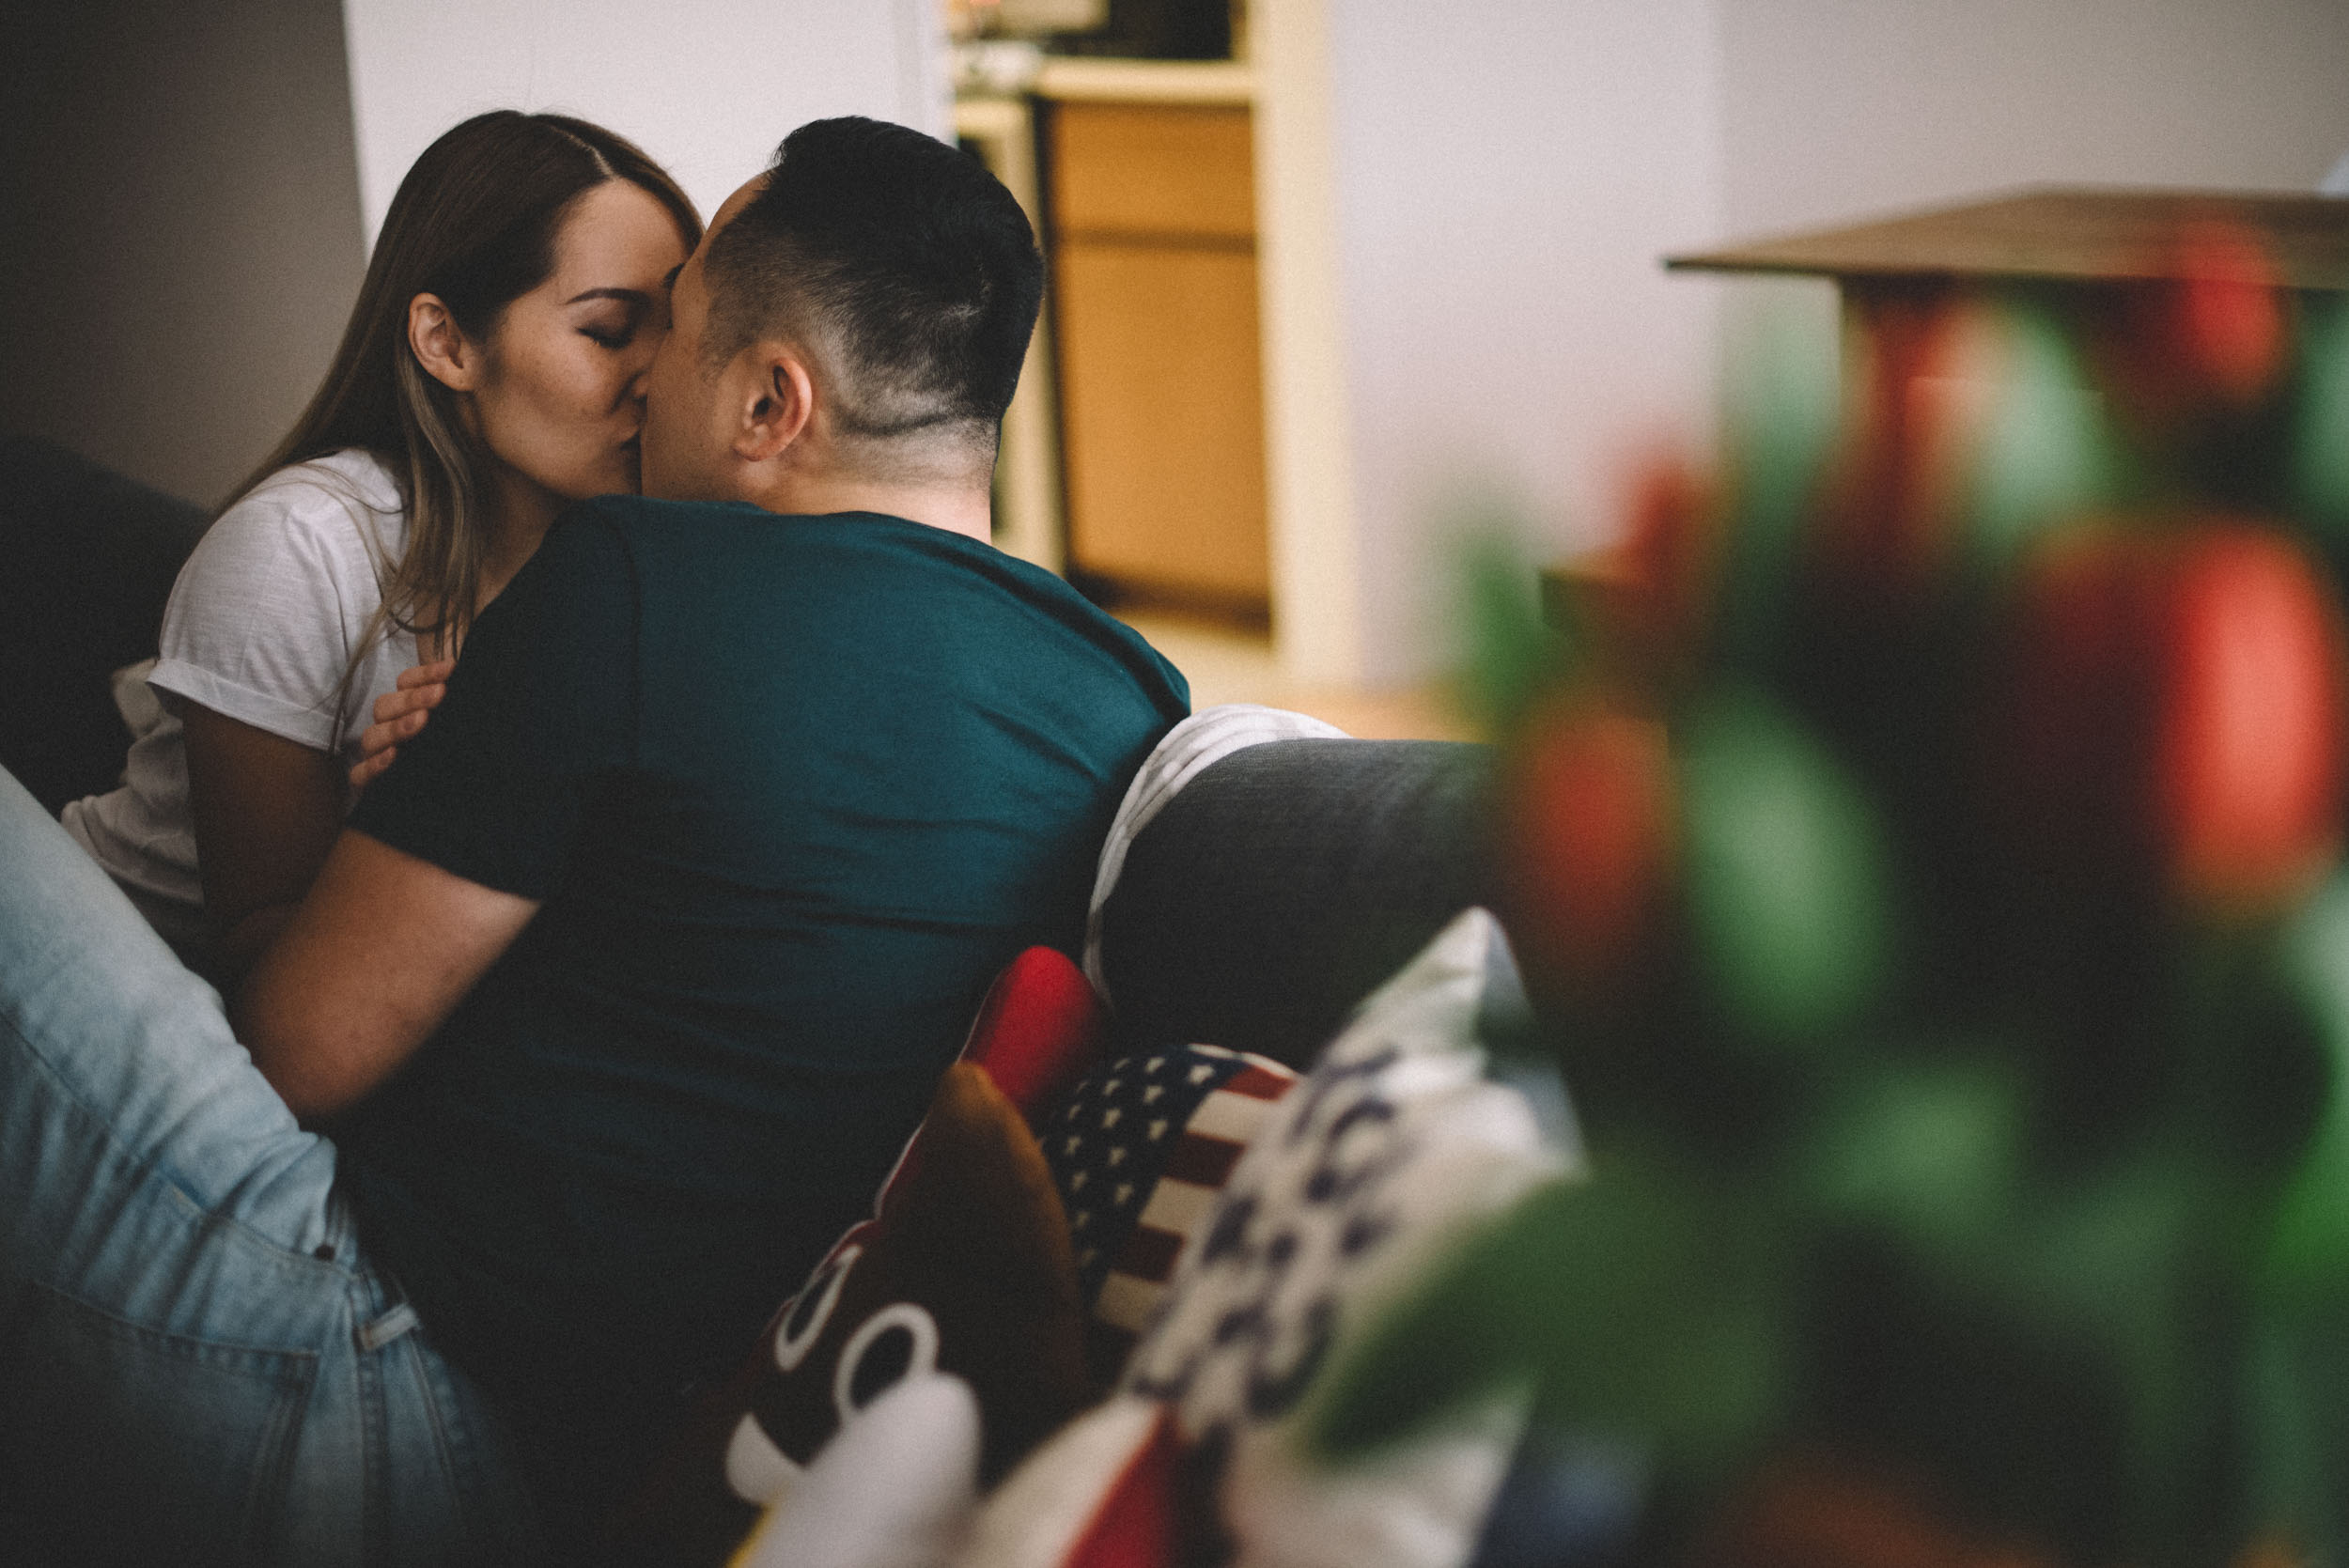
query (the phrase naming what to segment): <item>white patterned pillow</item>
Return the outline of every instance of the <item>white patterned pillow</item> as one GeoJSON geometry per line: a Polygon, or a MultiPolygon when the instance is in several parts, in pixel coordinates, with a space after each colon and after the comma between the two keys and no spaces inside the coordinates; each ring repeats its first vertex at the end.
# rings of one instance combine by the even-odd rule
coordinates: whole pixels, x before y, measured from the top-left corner
{"type": "Polygon", "coordinates": [[[1283,1099],[1232,1172],[1202,1234],[1186,1249],[1157,1322],[1129,1358],[1121,1391],[1173,1405],[1184,1442],[1221,1457],[1221,1510],[1241,1562],[1335,1568],[1373,1561],[1399,1568],[1455,1568],[1467,1560],[1522,1421],[1521,1402],[1510,1397],[1471,1411],[1361,1466],[1329,1469],[1302,1453],[1299,1439],[1318,1375],[1463,1234],[1568,1165],[1572,1156],[1544,1138],[1534,1109],[1518,1090],[1486,1080],[1478,1030],[1497,1001],[1515,1001],[1515,967],[1493,917],[1475,908],[1461,915],[1365,1004],[1301,1083],[1283,1099]]]}
{"type": "Polygon", "coordinates": [[[927,1372],[906,1377],[850,1417],[761,1521],[731,1560],[730,1568],[943,1568],[960,1553],[976,1505],[981,1416],[970,1386],[949,1374],[927,1372]]]}

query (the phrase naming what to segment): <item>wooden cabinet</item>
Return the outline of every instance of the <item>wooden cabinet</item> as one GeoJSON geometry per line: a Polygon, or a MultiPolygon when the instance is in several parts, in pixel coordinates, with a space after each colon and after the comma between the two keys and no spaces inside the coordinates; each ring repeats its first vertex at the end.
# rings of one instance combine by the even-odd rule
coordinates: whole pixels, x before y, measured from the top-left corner
{"type": "Polygon", "coordinates": [[[1263,613],[1269,588],[1251,115],[1245,106],[1066,101],[1053,105],[1049,120],[1052,309],[1058,352],[1069,565],[1121,589],[1263,613]]]}

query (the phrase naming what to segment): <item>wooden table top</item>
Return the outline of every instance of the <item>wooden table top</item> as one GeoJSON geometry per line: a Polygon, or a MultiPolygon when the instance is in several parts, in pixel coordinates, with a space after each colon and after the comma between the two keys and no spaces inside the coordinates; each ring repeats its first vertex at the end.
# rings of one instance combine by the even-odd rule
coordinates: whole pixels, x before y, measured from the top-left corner
{"type": "Polygon", "coordinates": [[[2349,290],[2349,199],[2324,196],[2166,190],[2037,188],[1966,205],[1667,257],[1668,269],[1825,275],[1842,278],[1990,278],[2111,281],[2173,275],[2172,242],[2184,223],[2214,219],[2238,226],[2259,240],[2282,284],[2303,289],[2349,290]]]}

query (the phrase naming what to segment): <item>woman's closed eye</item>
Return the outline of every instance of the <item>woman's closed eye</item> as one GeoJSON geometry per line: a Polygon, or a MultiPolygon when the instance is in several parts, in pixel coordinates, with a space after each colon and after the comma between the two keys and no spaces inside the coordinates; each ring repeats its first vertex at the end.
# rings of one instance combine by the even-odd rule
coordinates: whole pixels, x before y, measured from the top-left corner
{"type": "Polygon", "coordinates": [[[607,350],[618,351],[630,346],[656,306],[653,298],[637,289],[595,289],[568,303],[575,306],[584,306],[574,320],[576,331],[607,350]]]}

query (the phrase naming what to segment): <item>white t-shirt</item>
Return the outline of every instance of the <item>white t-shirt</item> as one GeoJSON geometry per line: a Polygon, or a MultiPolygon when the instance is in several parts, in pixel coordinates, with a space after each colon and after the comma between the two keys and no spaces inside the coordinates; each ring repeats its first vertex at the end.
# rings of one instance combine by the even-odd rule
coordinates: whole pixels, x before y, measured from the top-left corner
{"type": "MultiPolygon", "coordinates": [[[[394,689],[398,673],[417,661],[413,639],[377,623],[383,580],[406,547],[407,519],[393,474],[372,454],[350,448],[274,473],[226,511],[205,534],[179,574],[163,619],[159,658],[146,673],[145,686],[352,763],[377,697],[394,689]]],[[[190,809],[183,730],[179,717],[140,685],[134,669],[117,679],[117,697],[133,737],[120,787],[65,806],[61,823],[175,941],[196,927],[203,898],[190,809]]]]}

